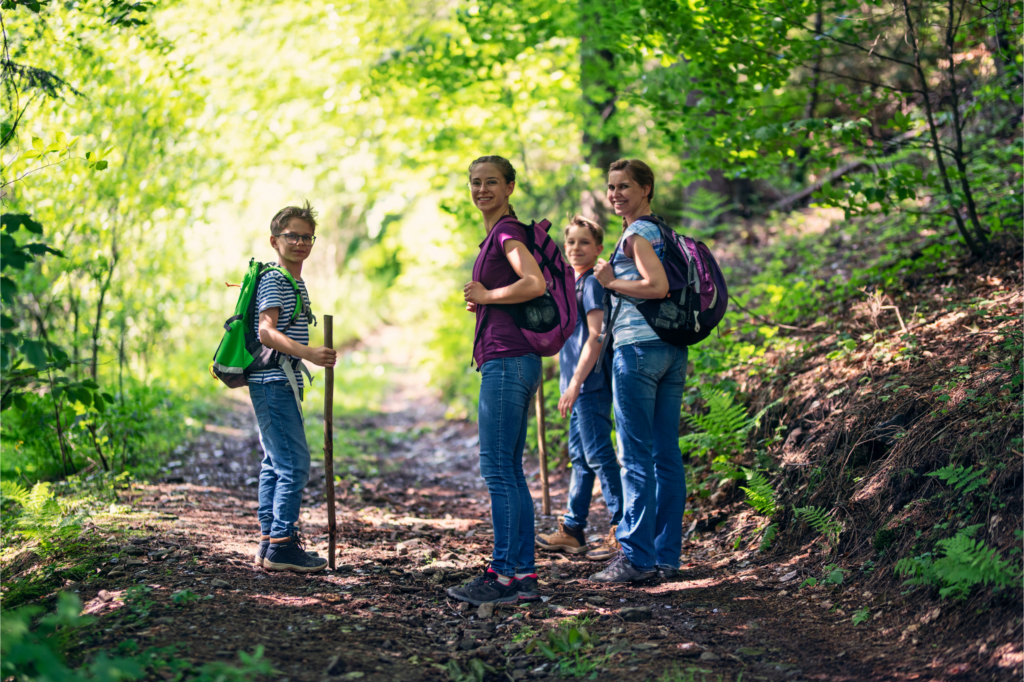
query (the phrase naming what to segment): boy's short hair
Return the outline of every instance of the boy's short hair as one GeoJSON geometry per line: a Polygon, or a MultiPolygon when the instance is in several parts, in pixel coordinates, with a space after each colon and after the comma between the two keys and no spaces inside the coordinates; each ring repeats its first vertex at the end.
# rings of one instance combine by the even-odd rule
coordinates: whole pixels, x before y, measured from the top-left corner
{"type": "Polygon", "coordinates": [[[603,245],[604,229],[595,222],[579,214],[569,217],[569,222],[565,229],[565,236],[568,236],[568,231],[573,228],[587,228],[598,245],[603,245]]]}
{"type": "Polygon", "coordinates": [[[308,201],[305,200],[302,207],[290,206],[280,210],[273,218],[271,222],[271,234],[278,237],[288,226],[291,220],[296,219],[300,219],[306,222],[315,231],[317,224],[316,218],[317,214],[308,201]]]}

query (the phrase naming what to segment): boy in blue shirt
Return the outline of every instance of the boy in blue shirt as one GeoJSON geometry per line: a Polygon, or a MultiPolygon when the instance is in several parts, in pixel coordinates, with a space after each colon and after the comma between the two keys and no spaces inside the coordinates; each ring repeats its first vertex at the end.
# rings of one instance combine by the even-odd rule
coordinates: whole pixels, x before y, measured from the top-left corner
{"type": "Polygon", "coordinates": [[[272,270],[261,277],[256,295],[257,312],[256,331],[262,344],[281,353],[285,361],[281,367],[254,372],[249,377],[249,392],[258,422],[260,440],[264,453],[259,480],[259,501],[258,516],[261,528],[261,540],[255,563],[271,571],[315,572],[325,569],[328,561],[304,552],[297,528],[302,492],[309,478],[310,455],[305,435],[300,403],[303,386],[302,359],[326,367],[334,367],[338,355],[328,347],[310,347],[308,325],[313,319],[305,284],[301,278],[302,265],[312,249],[316,224],[315,214],[307,202],[303,207],[286,207],[272,218],[270,243],[278,255],[278,264],[292,276],[298,286],[301,305],[299,317],[292,319],[297,301],[294,288],[283,274],[272,270]]]}
{"type": "Polygon", "coordinates": [[[604,289],[593,275],[593,268],[603,248],[603,229],[592,221],[578,215],[571,218],[565,232],[565,252],[576,273],[576,290],[578,313],[576,328],[560,352],[560,392],[559,410],[563,418],[571,414],[569,429],[569,453],[572,466],[567,513],[555,534],[537,536],[536,542],[541,549],[579,554],[587,552],[587,559],[605,560],[615,555],[619,548],[615,533],[623,508],[620,469],[611,440],[612,377],[610,353],[601,353],[601,345],[598,340],[602,326],[604,289]],[[587,523],[595,478],[600,478],[602,493],[611,516],[611,529],[604,546],[588,552],[584,531],[587,523]],[[593,372],[599,356],[604,356],[601,371],[593,372]]]}

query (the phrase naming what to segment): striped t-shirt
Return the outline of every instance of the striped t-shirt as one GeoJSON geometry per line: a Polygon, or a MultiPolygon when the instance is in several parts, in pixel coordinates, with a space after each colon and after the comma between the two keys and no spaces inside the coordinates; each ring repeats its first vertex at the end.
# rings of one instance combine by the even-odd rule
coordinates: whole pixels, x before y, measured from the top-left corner
{"type": "MultiPolygon", "coordinates": [[[[613,293],[612,312],[620,299],[622,303],[612,331],[614,339],[613,347],[617,348],[623,345],[660,339],[635,306],[644,300],[613,293]]],[[[634,234],[649,241],[660,261],[664,260],[664,241],[659,227],[653,223],[639,219],[627,227],[620,243],[624,245],[626,239],[634,234]]],[[[612,257],[612,264],[615,277],[623,280],[634,281],[642,278],[636,266],[635,260],[626,256],[622,247],[612,257]]]]}
{"type": "MultiPolygon", "coordinates": [[[[257,314],[254,322],[257,335],[259,334],[259,313],[272,308],[279,308],[277,329],[285,333],[287,337],[296,342],[305,345],[309,343],[308,319],[301,312],[292,327],[285,331],[294,310],[296,302],[294,290],[287,278],[276,270],[272,270],[261,277],[256,296],[256,306],[257,314]]],[[[277,381],[287,381],[287,377],[281,367],[252,373],[249,377],[249,382],[261,384],[277,381]]],[[[306,309],[310,310],[309,297],[303,280],[296,281],[306,309]]],[[[295,371],[298,388],[303,388],[303,377],[301,371],[295,371]]]]}

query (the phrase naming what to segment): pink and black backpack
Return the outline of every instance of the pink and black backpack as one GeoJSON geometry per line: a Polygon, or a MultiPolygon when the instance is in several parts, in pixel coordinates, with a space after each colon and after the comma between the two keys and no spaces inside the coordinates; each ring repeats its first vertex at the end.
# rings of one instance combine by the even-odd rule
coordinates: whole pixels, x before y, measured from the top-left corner
{"type": "MultiPolygon", "coordinates": [[[[494,304],[485,306],[478,320],[474,341],[474,353],[487,321],[488,308],[501,308],[509,314],[535,352],[542,357],[554,356],[560,351],[573,332],[577,321],[577,309],[575,297],[575,272],[567,262],[558,246],[549,236],[547,231],[551,226],[549,221],[543,220],[539,223],[532,223],[528,226],[521,223],[527,238],[526,246],[537,262],[548,287],[543,295],[529,301],[515,304],[494,304]]],[[[492,229],[482,246],[482,252],[494,247],[496,230],[492,229]]],[[[478,259],[473,272],[473,281],[480,281],[483,259],[478,259]]],[[[513,216],[505,216],[499,222],[507,220],[517,221],[513,216]]]]}
{"type": "MultiPolygon", "coordinates": [[[[638,218],[657,225],[665,242],[663,264],[669,283],[669,294],[665,298],[645,300],[635,306],[661,340],[678,347],[693,346],[706,338],[724,317],[727,308],[728,294],[724,276],[713,255],[705,244],[677,234],[660,216],[650,215],[638,218]]],[[[606,331],[611,330],[618,310],[609,311],[606,303],[606,331]]],[[[620,247],[618,245],[610,260],[613,261],[620,247]]]]}

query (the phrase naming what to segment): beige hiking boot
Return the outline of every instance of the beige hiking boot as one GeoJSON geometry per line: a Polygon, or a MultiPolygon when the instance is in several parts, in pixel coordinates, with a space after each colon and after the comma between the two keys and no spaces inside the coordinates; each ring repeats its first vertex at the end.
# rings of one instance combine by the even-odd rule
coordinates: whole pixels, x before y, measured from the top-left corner
{"type": "Polygon", "coordinates": [[[617,526],[612,526],[608,535],[600,546],[586,553],[586,559],[594,561],[604,561],[609,560],[618,554],[621,549],[621,546],[616,537],[616,532],[617,526]]]}
{"type": "Polygon", "coordinates": [[[582,530],[577,530],[566,527],[563,522],[559,522],[559,528],[558,532],[548,535],[538,535],[536,538],[536,544],[543,549],[551,551],[563,551],[573,554],[585,553],[588,549],[584,535],[582,530]]]}

